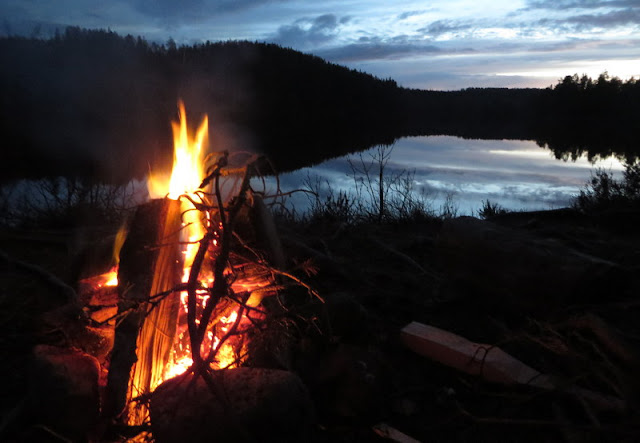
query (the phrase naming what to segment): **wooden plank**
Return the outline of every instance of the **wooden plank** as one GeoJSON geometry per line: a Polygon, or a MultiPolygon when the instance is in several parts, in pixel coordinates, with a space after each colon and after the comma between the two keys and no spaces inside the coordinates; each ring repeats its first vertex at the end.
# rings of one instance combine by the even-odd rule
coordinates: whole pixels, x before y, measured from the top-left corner
{"type": "Polygon", "coordinates": [[[583,399],[598,410],[609,410],[620,412],[626,410],[626,403],[621,399],[572,385],[548,374],[543,374],[532,368],[498,348],[494,346],[472,342],[463,337],[435,327],[417,322],[413,322],[404,327],[401,332],[401,339],[407,347],[417,353],[468,374],[479,376],[487,381],[506,385],[523,384],[547,390],[554,390],[583,399]]]}
{"type": "Polygon", "coordinates": [[[392,427],[385,423],[379,423],[373,427],[374,432],[380,436],[384,438],[392,440],[399,443],[420,443],[420,441],[413,438],[392,427]]]}
{"type": "Polygon", "coordinates": [[[486,344],[474,343],[459,335],[431,326],[416,322],[412,322],[402,329],[401,336],[403,343],[415,352],[466,373],[480,376],[487,381],[505,384],[529,384],[540,378],[542,374],[506,353],[497,347],[486,344]]]}

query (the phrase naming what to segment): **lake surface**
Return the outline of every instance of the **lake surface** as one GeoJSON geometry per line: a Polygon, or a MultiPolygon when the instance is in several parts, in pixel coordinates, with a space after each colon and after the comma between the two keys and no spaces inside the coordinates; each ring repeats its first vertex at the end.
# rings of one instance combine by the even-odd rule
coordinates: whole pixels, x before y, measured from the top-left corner
{"type": "MultiPolygon", "coordinates": [[[[385,155],[389,154],[384,173],[386,178],[409,177],[414,196],[424,201],[436,214],[440,214],[446,204],[452,204],[457,215],[477,215],[484,201],[488,200],[510,210],[541,210],[567,207],[591,177],[596,168],[600,167],[610,171],[619,178],[624,167],[616,158],[609,158],[592,164],[585,158],[566,161],[556,159],[550,150],[540,147],[533,141],[464,139],[452,136],[419,136],[399,139],[392,147],[385,148],[385,155]]],[[[340,190],[353,197],[357,194],[357,182],[367,184],[366,175],[355,173],[353,167],[367,167],[373,186],[377,186],[378,166],[375,158],[379,153],[379,148],[373,148],[362,152],[332,159],[311,167],[279,175],[280,189],[284,192],[307,188],[307,183],[313,183],[323,199],[332,191],[335,196],[340,190]]],[[[19,202],[29,196],[30,203],[43,209],[51,203],[42,191],[43,180],[21,180],[2,190],[0,200],[10,204],[19,202]]],[[[122,191],[131,199],[130,205],[147,200],[146,181],[134,180],[122,191]]],[[[305,193],[296,193],[286,199],[285,204],[299,214],[309,210],[311,200],[305,193]]],[[[275,178],[269,177],[265,179],[267,194],[274,193],[276,186],[275,178]]],[[[253,179],[253,187],[259,191],[262,187],[262,180],[253,179]]]]}
{"type": "MultiPolygon", "coordinates": [[[[452,201],[459,215],[476,215],[485,199],[511,210],[540,210],[567,207],[589,179],[596,168],[601,167],[611,171],[619,177],[624,165],[612,157],[592,164],[585,158],[566,161],[556,159],[549,150],[538,146],[534,141],[512,140],[486,140],[466,139],[450,136],[423,136],[402,138],[393,145],[384,173],[389,178],[404,171],[413,173],[412,182],[415,194],[425,198],[437,213],[448,199],[452,201]]],[[[340,190],[352,195],[356,190],[352,165],[358,165],[375,163],[376,147],[358,154],[354,154],[326,161],[318,165],[280,175],[280,189],[285,192],[304,187],[306,181],[319,182],[321,192],[326,194],[330,188],[336,194],[340,190]]],[[[309,199],[302,194],[297,194],[290,198],[287,204],[301,213],[309,207],[309,199]]],[[[377,179],[377,165],[371,171],[372,179],[377,179]]],[[[274,190],[274,181],[268,181],[268,189],[274,190]]]]}

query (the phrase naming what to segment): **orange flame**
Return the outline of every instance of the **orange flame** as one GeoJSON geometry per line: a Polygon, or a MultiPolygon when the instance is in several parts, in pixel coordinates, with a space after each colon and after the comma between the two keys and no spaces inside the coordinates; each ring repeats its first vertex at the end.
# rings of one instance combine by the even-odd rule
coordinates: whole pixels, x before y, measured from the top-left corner
{"type": "Polygon", "coordinates": [[[120,251],[126,239],[128,231],[126,222],[121,225],[116,235],[114,243],[113,248],[112,258],[114,265],[104,276],[104,281],[98,286],[111,287],[116,287],[118,284],[118,270],[120,251]]]}
{"type": "MultiPolygon", "coordinates": [[[[172,122],[174,145],[174,164],[171,174],[151,173],[148,179],[148,190],[151,198],[168,198],[181,201],[183,216],[184,235],[187,242],[182,281],[187,283],[193,260],[198,248],[198,243],[205,235],[205,228],[200,211],[196,209],[190,200],[180,197],[189,196],[192,201],[203,201],[196,193],[205,176],[204,159],[208,141],[208,118],[205,114],[194,138],[188,129],[184,104],[181,100],[178,105],[179,109],[179,122],[172,122]]],[[[192,364],[190,344],[185,330],[178,333],[171,359],[164,371],[163,377],[156,384],[185,372],[192,364]]],[[[231,343],[225,342],[218,348],[216,368],[232,367],[236,362],[235,351],[231,343]]],[[[237,319],[238,313],[235,311],[218,320],[218,335],[224,335],[237,319]]],[[[202,345],[201,353],[218,346],[220,339],[209,330],[202,345]]],[[[198,306],[205,307],[208,297],[208,291],[198,291],[198,306]]],[[[183,315],[187,310],[187,292],[182,292],[181,303],[183,315]]],[[[207,283],[212,284],[211,277],[207,283]]]]}
{"type": "Polygon", "coordinates": [[[172,122],[172,126],[174,141],[174,163],[171,174],[168,180],[164,174],[151,172],[148,181],[148,188],[151,198],[162,198],[168,195],[172,199],[178,199],[181,195],[190,193],[197,190],[204,176],[203,155],[208,143],[208,116],[205,115],[194,137],[188,132],[186,113],[183,101],[179,101],[179,122],[172,122]]]}
{"type": "MultiPolygon", "coordinates": [[[[172,127],[174,142],[174,163],[169,180],[160,173],[150,173],[148,180],[148,190],[151,198],[160,198],[167,197],[177,201],[183,194],[200,199],[194,195],[205,175],[204,170],[204,155],[208,142],[208,116],[205,115],[194,137],[188,132],[186,113],[183,101],[179,101],[179,122],[172,122],[172,127]]],[[[183,222],[186,228],[186,239],[189,243],[185,256],[185,274],[187,275],[197,251],[197,243],[204,236],[205,230],[199,213],[190,203],[183,200],[184,212],[183,222]]]]}
{"type": "Polygon", "coordinates": [[[111,269],[106,275],[105,273],[106,281],[100,286],[109,287],[116,287],[118,284],[118,270],[117,266],[115,266],[111,268],[111,269]]]}

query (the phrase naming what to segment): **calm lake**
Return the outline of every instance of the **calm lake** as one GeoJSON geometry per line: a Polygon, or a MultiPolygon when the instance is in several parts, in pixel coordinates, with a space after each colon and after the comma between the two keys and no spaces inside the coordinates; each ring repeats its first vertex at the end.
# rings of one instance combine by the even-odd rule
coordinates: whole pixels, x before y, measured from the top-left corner
{"type": "MultiPolygon", "coordinates": [[[[538,146],[534,141],[520,140],[488,140],[466,139],[450,136],[423,136],[402,138],[393,145],[385,169],[385,176],[393,178],[404,171],[413,174],[412,182],[415,193],[425,198],[437,213],[448,199],[455,205],[458,215],[476,215],[485,199],[511,210],[532,210],[551,209],[569,206],[573,198],[590,178],[595,168],[600,167],[611,171],[619,178],[624,166],[613,157],[592,164],[585,158],[566,161],[556,159],[550,150],[538,146]]],[[[320,183],[320,191],[326,195],[330,188],[335,195],[341,190],[353,196],[356,190],[352,166],[373,165],[370,173],[372,180],[377,180],[378,169],[374,159],[379,149],[373,148],[360,154],[354,154],[326,161],[318,165],[280,175],[280,189],[285,192],[304,187],[305,182],[320,183]]],[[[309,198],[300,192],[291,197],[287,203],[301,213],[309,207],[309,198]]],[[[274,181],[268,181],[267,189],[274,189],[274,181]]]]}
{"type": "MultiPolygon", "coordinates": [[[[612,172],[619,178],[624,167],[616,158],[608,158],[591,164],[586,158],[566,161],[556,159],[550,150],[540,147],[533,141],[464,139],[452,136],[419,136],[399,139],[394,145],[383,149],[388,156],[384,175],[386,179],[397,177],[408,178],[415,197],[422,199],[435,214],[441,214],[444,206],[449,203],[457,215],[477,215],[484,201],[488,200],[510,210],[541,210],[567,207],[587,182],[596,168],[600,167],[612,172]]],[[[381,148],[374,148],[365,151],[329,160],[312,167],[304,168],[279,176],[280,190],[284,192],[308,188],[307,184],[311,182],[324,200],[331,191],[335,197],[341,190],[353,199],[358,189],[355,183],[367,184],[366,175],[354,172],[354,168],[368,169],[371,182],[377,193],[378,165],[375,159],[381,148]]],[[[42,181],[20,180],[2,191],[1,200],[13,203],[25,200],[25,194],[34,205],[44,207],[53,202],[44,202],[45,195],[34,191],[41,189],[42,181]]],[[[310,208],[310,197],[304,193],[295,193],[285,200],[285,205],[300,214],[310,208]]],[[[132,195],[134,203],[145,201],[147,197],[145,181],[133,180],[127,190],[127,195],[132,195]]],[[[272,176],[264,180],[267,194],[274,194],[277,182],[272,176]]],[[[253,179],[252,184],[257,191],[263,189],[263,180],[253,179]]],[[[361,187],[363,197],[368,198],[367,190],[361,187]]]]}

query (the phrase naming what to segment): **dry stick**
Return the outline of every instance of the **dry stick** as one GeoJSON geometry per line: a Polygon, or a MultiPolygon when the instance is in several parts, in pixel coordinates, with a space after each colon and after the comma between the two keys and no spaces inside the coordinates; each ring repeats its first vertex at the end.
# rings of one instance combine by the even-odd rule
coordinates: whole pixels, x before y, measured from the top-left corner
{"type": "Polygon", "coordinates": [[[227,216],[224,212],[224,208],[219,186],[219,175],[215,179],[216,196],[220,210],[221,221],[223,228],[220,251],[216,259],[214,270],[214,282],[211,291],[211,298],[203,311],[198,331],[198,342],[202,342],[209,321],[218,300],[227,294],[229,288],[224,275],[230,252],[232,234],[234,222],[239,212],[246,200],[246,194],[249,188],[251,173],[253,170],[253,162],[246,166],[245,174],[237,197],[227,216]]]}
{"type": "Polygon", "coordinates": [[[637,436],[638,429],[638,425],[634,423],[629,423],[627,427],[610,425],[600,426],[587,425],[568,423],[564,423],[550,420],[505,418],[495,417],[479,417],[474,415],[467,411],[459,405],[458,406],[461,415],[469,419],[474,423],[484,425],[528,426],[550,428],[568,428],[576,430],[587,431],[598,433],[616,434],[620,435],[637,436]]]}
{"type": "Polygon", "coordinates": [[[378,246],[388,252],[393,254],[418,270],[423,274],[428,275],[433,278],[437,278],[434,272],[426,269],[406,254],[393,248],[381,241],[376,238],[369,239],[378,246]]]}
{"type": "Polygon", "coordinates": [[[191,344],[192,359],[197,368],[200,368],[202,363],[200,352],[201,339],[199,339],[198,328],[196,322],[196,314],[197,296],[196,292],[198,284],[198,277],[210,242],[213,236],[211,232],[207,232],[201,241],[197,252],[192,264],[187,285],[188,289],[187,310],[187,321],[191,344]]]}
{"type": "Polygon", "coordinates": [[[242,319],[242,315],[244,314],[244,309],[242,305],[241,305],[238,312],[238,315],[234,323],[227,333],[222,337],[217,345],[214,349],[212,349],[206,361],[207,364],[210,364],[215,358],[222,346],[231,336],[235,335],[237,329],[242,319]]]}
{"type": "Polygon", "coordinates": [[[306,288],[308,292],[319,300],[323,303],[326,303],[323,297],[319,295],[320,294],[309,285],[300,279],[293,275],[284,271],[276,270],[278,269],[273,268],[272,271],[277,274],[287,277],[302,286],[306,288]]]}
{"type": "Polygon", "coordinates": [[[201,202],[197,202],[188,195],[185,194],[180,197],[184,198],[193,204],[194,208],[186,211],[184,212],[191,211],[200,211],[212,209],[213,208],[209,205],[205,203],[201,202]]]}
{"type": "MultiPolygon", "coordinates": [[[[228,260],[230,250],[231,234],[235,218],[246,199],[246,193],[249,187],[250,172],[249,165],[245,168],[245,173],[239,194],[227,217],[225,213],[219,184],[221,173],[221,169],[227,165],[228,154],[226,150],[218,161],[217,166],[211,174],[204,179],[200,187],[204,187],[214,178],[215,193],[223,231],[222,235],[220,252],[216,258],[214,269],[214,282],[210,292],[212,296],[204,309],[200,319],[199,329],[195,322],[195,286],[206,250],[201,243],[191,270],[189,281],[194,283],[190,287],[188,302],[188,312],[194,311],[188,320],[189,331],[196,375],[200,375],[212,394],[221,400],[226,414],[230,422],[241,432],[242,430],[230,412],[230,402],[221,383],[212,376],[203,363],[200,353],[200,348],[211,316],[220,299],[227,294],[229,287],[224,275],[228,260]],[[202,256],[197,263],[196,260],[202,251],[202,256]]],[[[212,354],[215,359],[215,353],[212,354]]]]}
{"type": "MultiPolygon", "coordinates": [[[[238,234],[234,232],[233,235],[243,248],[247,249],[250,252],[255,256],[257,260],[260,260],[259,264],[260,263],[262,262],[260,254],[254,249],[252,248],[246,243],[243,240],[238,234]]],[[[235,254],[238,255],[239,257],[239,254],[235,254]]],[[[253,262],[252,260],[249,261],[253,262]]]]}
{"type": "MultiPolygon", "coordinates": [[[[197,296],[196,292],[199,281],[198,279],[204,259],[210,243],[213,237],[213,233],[209,230],[199,243],[199,247],[192,263],[188,281],[187,316],[188,329],[191,345],[192,359],[197,373],[204,373],[202,358],[200,353],[200,349],[202,341],[196,321],[196,316],[197,296]]],[[[226,163],[227,152],[225,155],[219,159],[213,172],[201,183],[200,188],[206,186],[213,176],[219,177],[219,171],[226,163]]],[[[223,208],[220,206],[220,215],[224,218],[223,208]]],[[[214,287],[217,282],[218,277],[216,273],[214,287]]],[[[211,299],[209,304],[218,304],[211,299]]]]}
{"type": "MultiPolygon", "coordinates": [[[[214,234],[208,232],[202,240],[191,268],[188,286],[188,314],[187,318],[194,364],[198,373],[203,375],[206,371],[200,352],[200,348],[211,316],[220,299],[228,292],[228,284],[224,276],[229,254],[232,225],[232,222],[245,200],[245,195],[248,188],[250,175],[248,167],[245,171],[245,175],[239,195],[227,218],[225,212],[220,190],[220,171],[227,163],[228,152],[219,159],[214,171],[203,180],[201,187],[206,186],[213,178],[214,182],[216,199],[223,229],[221,243],[221,249],[216,260],[214,270],[214,284],[210,292],[212,296],[204,309],[200,319],[200,325],[196,325],[196,287],[198,283],[198,277],[210,242],[214,234]]],[[[210,385],[212,380],[204,380],[210,385]]]]}
{"type": "Polygon", "coordinates": [[[232,301],[242,307],[249,312],[257,312],[264,315],[266,312],[258,307],[253,307],[246,304],[246,302],[252,294],[261,292],[258,290],[253,291],[245,291],[233,294],[234,296],[228,296],[232,301]],[[243,296],[245,301],[243,301],[235,296],[243,296]]]}
{"type": "Polygon", "coordinates": [[[78,298],[76,293],[73,288],[72,288],[53,274],[38,266],[24,262],[20,260],[10,258],[4,251],[0,251],[0,262],[4,262],[19,269],[27,272],[41,279],[42,281],[51,286],[64,296],[68,302],[78,302],[78,298]]]}
{"type": "Polygon", "coordinates": [[[278,192],[274,194],[270,195],[264,195],[262,196],[263,200],[273,199],[283,197],[287,197],[297,193],[302,193],[311,194],[317,196],[319,195],[315,192],[305,189],[296,189],[291,191],[285,192],[278,192]]]}
{"type": "Polygon", "coordinates": [[[25,395],[12,410],[5,414],[5,415],[0,422],[0,437],[2,437],[5,432],[10,426],[28,410],[28,397],[25,395]]]}
{"type": "Polygon", "coordinates": [[[50,428],[42,424],[38,424],[33,427],[41,429],[48,433],[51,436],[55,438],[59,441],[66,443],[73,443],[73,440],[69,439],[62,435],[56,432],[50,428]]]}
{"type": "Polygon", "coordinates": [[[228,221],[225,214],[219,185],[220,175],[215,176],[215,192],[218,205],[222,229],[221,249],[215,260],[214,273],[214,282],[210,292],[211,295],[209,301],[203,310],[198,329],[195,331],[196,337],[195,343],[200,344],[202,343],[211,316],[220,299],[227,294],[229,287],[228,283],[224,275],[224,270],[226,269],[230,245],[229,247],[228,221]]]}
{"type": "Polygon", "coordinates": [[[156,303],[161,300],[167,296],[172,294],[178,292],[188,291],[188,283],[181,283],[173,288],[165,291],[163,291],[149,297],[148,302],[152,303],[156,303]]]}
{"type": "MultiPolygon", "coordinates": [[[[314,296],[324,303],[324,299],[320,296],[318,292],[314,290],[311,286],[303,282],[303,281],[289,273],[277,269],[267,265],[260,261],[256,261],[243,257],[246,260],[258,266],[262,267],[269,272],[278,274],[289,278],[304,287],[314,296]]],[[[235,236],[241,244],[244,247],[258,257],[259,257],[258,253],[244,243],[238,235],[234,233],[235,236]]]]}
{"type": "Polygon", "coordinates": [[[119,319],[119,321],[128,315],[132,311],[136,310],[142,303],[147,303],[152,306],[145,315],[145,317],[165,298],[170,295],[177,292],[188,291],[188,284],[182,283],[173,288],[165,291],[163,291],[151,296],[146,301],[133,302],[131,307],[121,312],[115,314],[100,322],[93,322],[93,324],[100,325],[106,324],[115,319],[119,319]]]}

